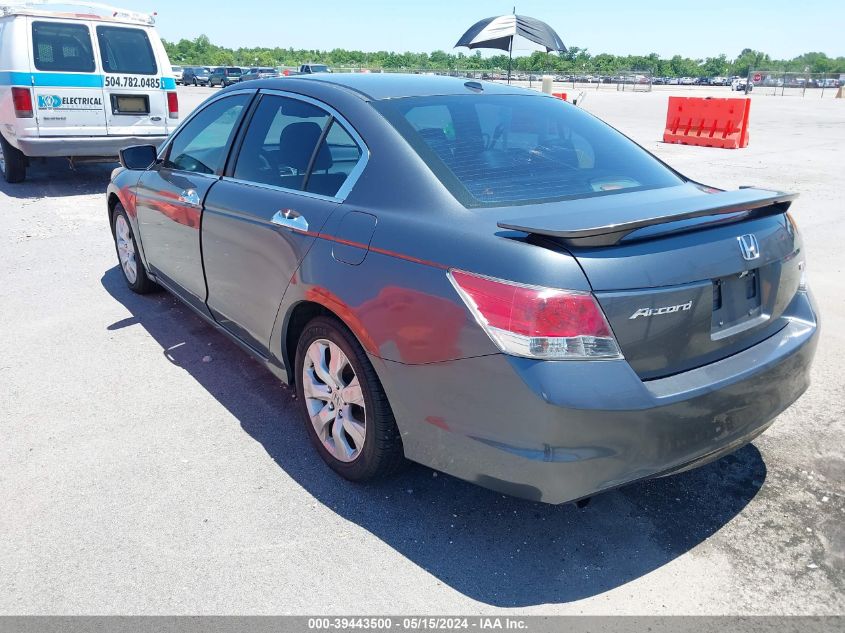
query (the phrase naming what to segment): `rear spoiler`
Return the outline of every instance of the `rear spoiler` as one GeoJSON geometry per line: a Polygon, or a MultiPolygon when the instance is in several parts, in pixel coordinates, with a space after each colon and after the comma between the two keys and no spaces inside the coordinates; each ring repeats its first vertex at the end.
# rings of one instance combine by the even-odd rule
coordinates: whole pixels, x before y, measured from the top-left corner
{"type": "Polygon", "coordinates": [[[557,238],[570,246],[611,246],[617,244],[627,235],[641,228],[702,217],[723,215],[747,211],[751,217],[762,217],[784,213],[798,196],[798,193],[787,193],[751,188],[743,188],[735,191],[728,191],[647,202],[640,199],[634,202],[618,194],[602,198],[604,203],[589,211],[583,210],[584,200],[573,200],[560,203],[555,212],[545,215],[498,221],[497,225],[501,228],[557,238]]]}

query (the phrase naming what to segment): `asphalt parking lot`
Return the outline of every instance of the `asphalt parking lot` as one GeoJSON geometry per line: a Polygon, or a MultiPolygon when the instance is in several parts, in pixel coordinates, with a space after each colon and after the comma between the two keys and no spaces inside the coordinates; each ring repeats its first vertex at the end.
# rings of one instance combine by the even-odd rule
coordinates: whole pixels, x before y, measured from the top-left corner
{"type": "MultiPolygon", "coordinates": [[[[845,612],[845,328],[845,188],[845,100],[752,96],[750,147],[738,151],[661,144],[668,90],[645,94],[589,91],[583,105],[691,177],[724,188],[752,185],[801,192],[793,211],[805,238],[810,283],[822,313],[823,329],[810,390],[753,444],[705,468],[600,495],[586,508],[548,506],[505,497],[418,466],[384,482],[363,486],[343,481],[322,464],[308,442],[289,390],[166,292],[141,298],[124,287],[106,221],[104,192],[112,165],[89,165],[72,172],[61,160],[35,166],[23,185],[0,185],[0,509],[0,614],[431,614],[476,614],[508,610],[534,614],[836,614],[845,612]]],[[[183,116],[214,89],[179,88],[183,116]]]]}

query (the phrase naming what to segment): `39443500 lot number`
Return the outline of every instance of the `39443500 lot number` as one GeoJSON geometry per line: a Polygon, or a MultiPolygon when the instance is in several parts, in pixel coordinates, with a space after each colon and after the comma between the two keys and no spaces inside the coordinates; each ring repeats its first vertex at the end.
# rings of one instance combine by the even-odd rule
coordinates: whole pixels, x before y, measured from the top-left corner
{"type": "Polygon", "coordinates": [[[124,76],[105,76],[105,87],[136,88],[161,88],[161,81],[159,77],[146,77],[124,76]]]}

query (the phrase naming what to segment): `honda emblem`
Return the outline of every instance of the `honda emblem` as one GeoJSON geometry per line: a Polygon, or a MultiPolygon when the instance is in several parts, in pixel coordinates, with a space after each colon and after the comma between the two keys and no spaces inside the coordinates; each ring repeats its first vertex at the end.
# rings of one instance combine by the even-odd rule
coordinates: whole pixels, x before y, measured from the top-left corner
{"type": "Polygon", "coordinates": [[[737,238],[742,256],[747,261],[757,260],[760,256],[760,251],[758,242],[754,234],[746,234],[737,238]]]}

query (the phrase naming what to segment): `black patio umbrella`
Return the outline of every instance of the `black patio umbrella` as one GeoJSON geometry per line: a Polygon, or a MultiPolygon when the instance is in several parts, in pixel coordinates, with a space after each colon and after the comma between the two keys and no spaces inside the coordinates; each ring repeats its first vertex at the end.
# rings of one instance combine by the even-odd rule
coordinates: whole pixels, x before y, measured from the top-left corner
{"type": "Polygon", "coordinates": [[[480,48],[491,48],[509,51],[508,82],[511,76],[513,43],[517,35],[545,48],[547,52],[555,51],[566,52],[566,48],[560,37],[548,24],[532,17],[513,14],[487,18],[476,23],[466,31],[454,47],[464,46],[471,49],[480,48]]]}

